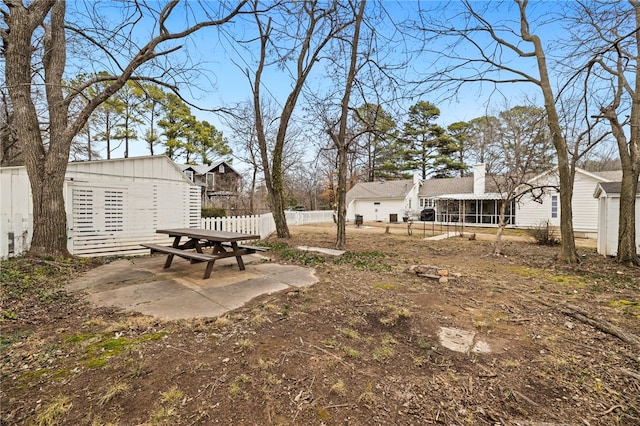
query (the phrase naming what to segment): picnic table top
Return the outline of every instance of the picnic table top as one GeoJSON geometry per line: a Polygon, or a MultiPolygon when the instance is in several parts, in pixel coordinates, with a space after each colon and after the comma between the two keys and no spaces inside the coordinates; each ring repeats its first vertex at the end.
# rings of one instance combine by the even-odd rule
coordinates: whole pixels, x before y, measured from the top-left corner
{"type": "Polygon", "coordinates": [[[221,231],[197,228],[173,228],[169,229],[159,229],[155,231],[158,233],[167,234],[171,236],[185,236],[191,238],[195,238],[212,241],[223,242],[229,242],[251,240],[260,239],[259,235],[225,231],[221,231]]]}

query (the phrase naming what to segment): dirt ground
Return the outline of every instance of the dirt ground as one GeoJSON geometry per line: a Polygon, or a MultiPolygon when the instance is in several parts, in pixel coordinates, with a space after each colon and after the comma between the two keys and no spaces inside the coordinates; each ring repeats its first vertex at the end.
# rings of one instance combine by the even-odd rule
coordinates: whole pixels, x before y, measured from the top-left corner
{"type": "Polygon", "coordinates": [[[464,235],[434,242],[422,239],[429,232],[415,225],[411,237],[402,223],[389,229],[379,224],[358,228],[349,225],[346,253],[339,258],[296,249],[299,245],[332,248],[336,232],[332,225],[317,227],[291,227],[292,239],[268,239],[270,261],[313,266],[320,281],[308,288],[263,296],[223,317],[165,322],[148,317],[92,307],[61,288],[69,278],[95,265],[97,261],[72,262],[15,260],[2,263],[0,424],[131,425],[427,425],[640,425],[640,268],[626,268],[596,254],[591,244],[579,244],[580,265],[573,267],[558,265],[555,258],[558,248],[534,245],[520,234],[508,236],[502,257],[491,256],[493,237],[467,229],[464,235]],[[452,334],[470,337],[468,345],[451,345],[452,334]]]}

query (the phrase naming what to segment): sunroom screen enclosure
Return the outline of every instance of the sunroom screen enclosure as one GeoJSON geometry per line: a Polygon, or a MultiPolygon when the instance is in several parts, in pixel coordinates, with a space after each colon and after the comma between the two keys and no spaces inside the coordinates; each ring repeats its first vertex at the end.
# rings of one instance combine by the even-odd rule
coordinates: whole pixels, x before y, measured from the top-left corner
{"type": "MultiPolygon", "coordinates": [[[[435,221],[443,223],[462,223],[478,225],[498,225],[500,220],[500,206],[503,201],[501,198],[471,199],[464,199],[461,197],[440,196],[430,199],[425,199],[425,202],[420,204],[433,206],[435,213],[435,221]]],[[[515,225],[515,204],[512,200],[507,207],[505,215],[505,225],[515,225]]]]}

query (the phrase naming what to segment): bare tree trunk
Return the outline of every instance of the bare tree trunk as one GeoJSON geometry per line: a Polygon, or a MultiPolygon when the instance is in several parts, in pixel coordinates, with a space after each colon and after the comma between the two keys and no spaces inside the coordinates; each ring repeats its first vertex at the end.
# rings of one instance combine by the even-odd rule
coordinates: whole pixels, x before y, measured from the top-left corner
{"type": "Polygon", "coordinates": [[[494,249],[493,256],[501,256],[502,252],[503,244],[502,237],[506,223],[505,224],[506,208],[507,204],[510,203],[510,200],[501,200],[501,203],[499,211],[499,220],[494,249]]]}
{"type": "Polygon", "coordinates": [[[358,66],[357,59],[359,54],[358,49],[360,38],[360,30],[364,14],[366,0],[362,0],[359,5],[358,11],[354,10],[355,15],[354,30],[350,45],[350,63],[344,88],[344,92],[341,104],[341,112],[338,133],[336,134],[330,131],[333,140],[338,152],[338,176],[337,199],[337,225],[336,246],[337,250],[343,248],[346,242],[346,207],[347,175],[348,167],[347,160],[349,147],[351,141],[347,141],[347,122],[351,92],[358,70],[358,66]]]}
{"type": "MultiPolygon", "coordinates": [[[[284,146],[286,142],[288,127],[297,102],[307,79],[314,66],[320,59],[320,54],[324,48],[343,29],[343,24],[336,24],[332,17],[335,13],[335,4],[331,2],[327,5],[316,0],[303,2],[302,6],[295,13],[299,13],[298,24],[302,33],[295,41],[299,44],[298,50],[292,50],[286,55],[296,59],[296,71],[293,82],[293,87],[288,95],[281,112],[278,130],[272,151],[271,166],[269,164],[268,148],[262,114],[260,88],[262,83],[261,79],[264,69],[272,31],[272,19],[267,20],[266,25],[261,22],[258,10],[260,5],[257,0],[254,3],[255,18],[260,40],[260,56],[258,66],[253,77],[250,81],[252,86],[254,110],[256,118],[256,130],[265,178],[265,183],[270,197],[271,207],[276,227],[276,231],[279,238],[289,238],[290,234],[284,210],[285,205],[284,186],[284,173],[282,169],[284,146]],[[319,29],[324,25],[329,25],[325,33],[319,29]]],[[[292,10],[288,10],[284,13],[293,14],[292,10]]],[[[245,74],[249,77],[249,73],[245,70],[245,74]]],[[[294,4],[293,11],[298,7],[294,4]]]]}
{"type": "Polygon", "coordinates": [[[618,252],[616,258],[618,262],[628,265],[638,265],[638,259],[636,243],[635,215],[636,213],[636,197],[638,185],[638,172],[632,172],[623,176],[620,195],[619,225],[618,232],[618,252]]]}
{"type": "Polygon", "coordinates": [[[523,40],[533,43],[540,78],[538,84],[542,91],[552,140],[557,154],[560,188],[559,193],[560,197],[561,249],[559,256],[560,261],[566,263],[578,263],[578,258],[575,243],[573,227],[572,198],[574,177],[572,173],[568,156],[568,146],[561,127],[547,65],[545,53],[539,36],[530,33],[526,14],[527,0],[518,0],[521,18],[521,30],[523,40]]]}
{"type": "Polygon", "coordinates": [[[337,220],[336,243],[335,245],[337,249],[342,249],[346,242],[346,205],[347,163],[345,150],[339,149],[338,152],[338,179],[336,192],[337,208],[337,220]]]}
{"type": "Polygon", "coordinates": [[[28,10],[20,6],[12,8],[12,12],[8,19],[11,30],[7,37],[9,42],[5,43],[6,49],[6,80],[13,104],[15,117],[14,123],[18,139],[20,143],[32,191],[34,231],[29,254],[40,256],[45,254],[55,256],[68,256],[66,229],[66,217],[63,193],[64,179],[71,139],[65,134],[67,115],[67,109],[64,104],[60,82],[66,59],[63,22],[65,10],[65,2],[50,1],[35,3],[28,10]],[[43,60],[47,65],[45,76],[47,101],[51,104],[58,106],[58,110],[52,110],[50,116],[51,139],[57,138],[57,144],[50,144],[46,152],[38,126],[38,117],[34,104],[31,99],[30,85],[23,82],[31,82],[32,34],[51,10],[51,24],[47,28],[45,38],[46,54],[43,60]]]}
{"type": "MultiPolygon", "coordinates": [[[[623,176],[621,184],[619,216],[617,261],[623,264],[640,266],[640,259],[637,254],[636,237],[636,203],[638,180],[640,174],[640,66],[638,62],[638,55],[633,62],[635,62],[633,90],[627,89],[631,96],[631,110],[629,118],[630,133],[628,143],[617,119],[610,120],[613,132],[617,140],[623,169],[623,176]]],[[[640,3],[635,0],[629,2],[634,10],[636,32],[634,30],[636,55],[640,54],[640,32],[636,30],[640,22],[640,3]]],[[[625,77],[624,69],[620,64],[617,69],[620,88],[628,85],[621,82],[625,77]]],[[[618,59],[619,64],[628,63],[629,58],[623,56],[618,59]]],[[[615,105],[620,105],[619,97],[616,95],[615,105]]],[[[623,93],[619,88],[618,93],[623,93]]]]}
{"type": "Polygon", "coordinates": [[[274,161],[272,170],[271,203],[271,208],[276,226],[277,234],[279,238],[290,238],[290,232],[286,220],[284,197],[284,190],[283,173],[281,167],[281,160],[276,168],[276,162],[274,161]]]}

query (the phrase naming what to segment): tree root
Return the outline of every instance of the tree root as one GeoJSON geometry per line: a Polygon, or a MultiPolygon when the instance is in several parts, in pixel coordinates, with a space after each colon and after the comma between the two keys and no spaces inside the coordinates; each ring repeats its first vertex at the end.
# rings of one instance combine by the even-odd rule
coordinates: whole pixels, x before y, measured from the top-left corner
{"type": "Polygon", "coordinates": [[[584,323],[593,326],[599,330],[614,336],[626,343],[633,346],[640,351],[640,337],[602,319],[594,318],[592,314],[581,308],[570,304],[565,304],[559,309],[562,313],[584,323]]]}

